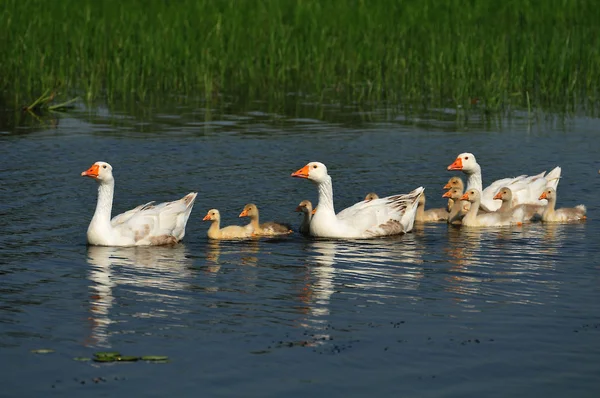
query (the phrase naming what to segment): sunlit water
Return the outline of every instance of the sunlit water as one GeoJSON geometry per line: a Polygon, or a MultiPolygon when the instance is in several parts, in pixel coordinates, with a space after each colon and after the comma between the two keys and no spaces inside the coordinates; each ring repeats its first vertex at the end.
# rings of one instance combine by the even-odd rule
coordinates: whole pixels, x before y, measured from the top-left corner
{"type": "Polygon", "coordinates": [[[330,109],[324,120],[252,112],[215,114],[206,122],[203,110],[170,110],[143,121],[121,116],[117,119],[83,113],[61,118],[57,128],[6,128],[0,134],[0,276],[0,343],[1,395],[8,396],[310,396],[594,396],[600,391],[600,240],[597,120],[575,118],[562,125],[543,121],[532,125],[520,120],[493,127],[475,122],[464,125],[440,118],[414,121],[384,113],[365,115],[352,109],[330,109]],[[201,221],[209,208],[220,208],[225,224],[244,223],[237,216],[247,202],[258,203],[262,220],[283,220],[298,226],[300,218],[293,210],[302,199],[316,200],[316,190],[309,182],[291,178],[289,174],[313,159],[326,163],[334,180],[336,206],[339,211],[373,190],[381,195],[406,192],[420,185],[426,186],[429,207],[442,207],[442,186],[453,173],[445,168],[462,151],[473,151],[482,165],[484,182],[511,175],[539,173],[561,164],[564,173],[559,188],[559,205],[587,204],[590,218],[585,223],[468,231],[438,223],[424,226],[405,236],[350,242],[305,239],[297,234],[285,238],[230,242],[209,242],[206,237],[207,224],[201,221]],[[116,180],[115,212],[120,212],[151,200],[173,200],[193,190],[199,193],[183,244],[172,247],[109,248],[85,246],[85,233],[96,203],[96,183],[78,175],[98,159],[112,163],[116,180]],[[72,358],[114,349],[126,355],[169,355],[167,364],[78,362],[72,358]],[[55,350],[45,355],[30,352],[42,348],[55,350]]]}

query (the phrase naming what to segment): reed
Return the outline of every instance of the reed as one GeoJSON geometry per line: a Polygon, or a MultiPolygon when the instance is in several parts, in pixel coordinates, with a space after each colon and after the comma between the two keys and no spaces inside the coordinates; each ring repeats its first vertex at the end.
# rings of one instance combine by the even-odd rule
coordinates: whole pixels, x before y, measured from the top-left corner
{"type": "Polygon", "coordinates": [[[164,95],[202,96],[210,101],[229,96],[277,101],[291,94],[344,102],[389,101],[405,104],[415,103],[428,107],[453,105],[466,107],[475,104],[487,109],[597,106],[600,75],[600,10],[594,0],[415,0],[389,1],[339,0],[174,0],[67,0],[55,1],[25,0],[3,0],[0,6],[0,62],[1,88],[23,103],[60,84],[71,96],[80,95],[87,100],[146,100],[150,97],[164,95]]]}

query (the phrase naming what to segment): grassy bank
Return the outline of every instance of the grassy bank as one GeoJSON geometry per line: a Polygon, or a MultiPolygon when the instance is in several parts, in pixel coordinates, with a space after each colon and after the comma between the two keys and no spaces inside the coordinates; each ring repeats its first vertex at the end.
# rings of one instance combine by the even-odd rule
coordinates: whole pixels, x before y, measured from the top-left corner
{"type": "Polygon", "coordinates": [[[63,0],[59,1],[3,0],[0,4],[0,72],[2,89],[16,98],[37,96],[46,89],[60,84],[64,89],[88,99],[142,99],[161,94],[201,95],[212,100],[222,94],[261,98],[279,98],[291,92],[349,101],[373,101],[386,100],[434,105],[446,104],[467,105],[475,101],[490,109],[512,106],[561,106],[597,102],[600,73],[600,9],[593,0],[406,0],[402,1],[320,0],[63,0]]]}

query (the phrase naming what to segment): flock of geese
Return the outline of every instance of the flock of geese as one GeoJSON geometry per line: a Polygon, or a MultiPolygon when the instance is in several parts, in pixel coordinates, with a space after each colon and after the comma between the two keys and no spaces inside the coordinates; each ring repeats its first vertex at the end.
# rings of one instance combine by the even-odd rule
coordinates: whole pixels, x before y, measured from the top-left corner
{"type": "MultiPolygon", "coordinates": [[[[452,177],[443,188],[449,190],[442,196],[448,199],[448,207],[425,210],[425,194],[422,186],[406,194],[398,194],[380,198],[376,193],[370,193],[361,201],[337,213],[334,209],[332,180],[325,165],[319,162],[310,162],[290,176],[309,180],[316,185],[318,192],[318,203],[315,209],[308,199],[301,202],[295,210],[304,214],[298,231],[304,235],[321,238],[350,239],[361,239],[406,233],[412,230],[415,223],[442,221],[467,227],[501,227],[533,221],[552,222],[571,222],[586,219],[586,208],[582,204],[572,208],[555,209],[557,197],[557,188],[562,170],[558,166],[547,174],[543,172],[533,176],[524,175],[498,180],[483,189],[481,168],[472,153],[461,153],[447,170],[460,170],[467,176],[466,193],[462,178],[452,177]]],[[[186,225],[192,210],[197,193],[191,192],[179,200],[157,204],[150,202],[111,218],[114,189],[114,179],[111,165],[105,162],[97,162],[80,175],[94,179],[99,183],[97,207],[87,231],[87,240],[90,245],[113,246],[135,246],[175,244],[183,239],[186,225]]],[[[203,220],[212,222],[206,234],[211,239],[241,239],[262,236],[286,235],[293,232],[289,225],[272,222],[260,223],[258,207],[254,204],[246,204],[239,216],[250,218],[250,223],[244,226],[233,226],[221,227],[219,210],[210,209],[203,220]]]]}

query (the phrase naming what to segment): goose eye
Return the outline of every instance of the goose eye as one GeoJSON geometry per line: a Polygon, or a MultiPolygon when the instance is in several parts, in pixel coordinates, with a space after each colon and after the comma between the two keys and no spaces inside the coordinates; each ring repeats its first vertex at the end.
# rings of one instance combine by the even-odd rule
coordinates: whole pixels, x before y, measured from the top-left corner
{"type": "Polygon", "coordinates": [[[313,165],[313,169],[316,169],[318,166],[317,165],[313,165]]]}
{"type": "Polygon", "coordinates": [[[103,168],[106,169],[108,167],[105,165],[103,165],[103,168]]]}
{"type": "Polygon", "coordinates": [[[469,157],[467,156],[466,155],[465,160],[468,160],[469,157]]]}

